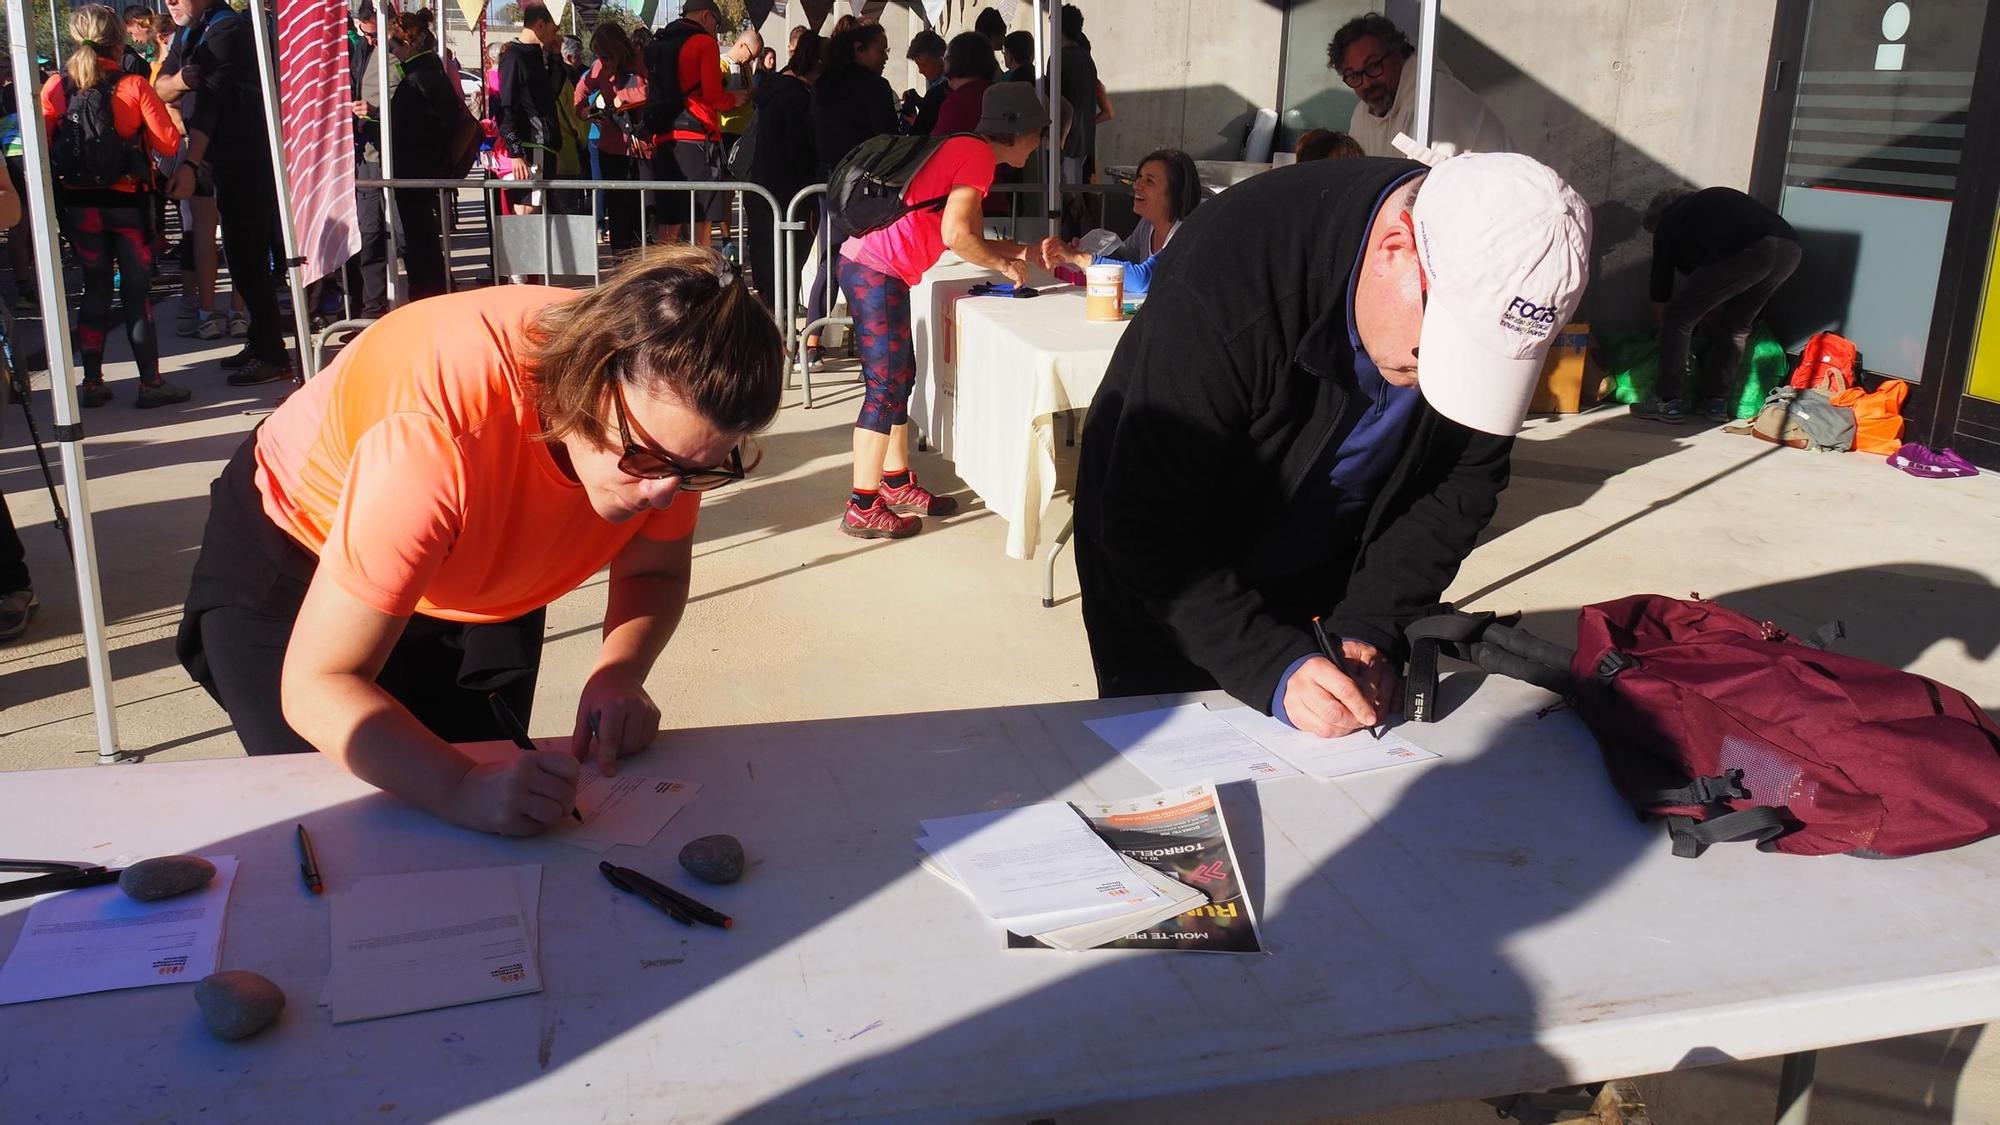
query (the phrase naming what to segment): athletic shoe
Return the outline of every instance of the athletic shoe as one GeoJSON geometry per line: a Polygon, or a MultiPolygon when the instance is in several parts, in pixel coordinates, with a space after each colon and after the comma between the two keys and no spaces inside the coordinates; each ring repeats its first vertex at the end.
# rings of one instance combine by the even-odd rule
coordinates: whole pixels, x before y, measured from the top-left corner
{"type": "Polygon", "coordinates": [[[1979,470],[1953,451],[1936,451],[1919,443],[1905,443],[1898,451],[1886,460],[1889,465],[1916,477],[1939,479],[1961,478],[1977,475],[1979,470]]]}
{"type": "Polygon", "coordinates": [[[1634,417],[1674,425],[1682,424],[1686,419],[1682,405],[1678,400],[1649,400],[1632,404],[1629,413],[1634,417]]]}
{"type": "Polygon", "coordinates": [[[1724,400],[1720,398],[1712,398],[1705,403],[1705,411],[1709,420],[1721,423],[1736,421],[1734,410],[1728,407],[1724,400]]]}
{"type": "Polygon", "coordinates": [[[220,366],[226,370],[235,370],[243,367],[251,362],[256,358],[251,347],[245,346],[235,353],[218,361],[220,366]]]}
{"type": "Polygon", "coordinates": [[[292,373],[287,365],[272,362],[253,356],[227,376],[227,383],[232,386],[252,386],[289,379],[292,373]]]}
{"type": "Polygon", "coordinates": [[[250,327],[250,322],[247,316],[232,315],[228,322],[228,332],[231,337],[238,338],[248,338],[250,327]]]}
{"type": "Polygon", "coordinates": [[[0,597],[0,641],[10,641],[19,637],[25,632],[29,623],[34,617],[39,607],[38,601],[32,590],[18,590],[0,597]]]}
{"type": "Polygon", "coordinates": [[[106,404],[113,400],[114,394],[100,382],[94,383],[85,382],[77,388],[77,398],[80,408],[95,408],[106,404]]]}
{"type": "Polygon", "coordinates": [[[879,499],[866,509],[858,508],[851,500],[847,503],[841,526],[843,532],[852,537],[864,539],[899,539],[913,536],[921,530],[921,520],[914,516],[898,515],[879,499]]]}
{"type": "Polygon", "coordinates": [[[892,486],[884,482],[879,489],[880,502],[897,514],[947,517],[957,512],[959,505],[955,498],[947,496],[937,496],[921,486],[912,471],[909,483],[901,487],[892,486]]]}
{"type": "Polygon", "coordinates": [[[163,381],[149,385],[142,384],[133,404],[140,409],[147,409],[183,403],[191,399],[191,392],[186,388],[163,381]]]}
{"type": "Polygon", "coordinates": [[[203,340],[218,340],[224,338],[226,333],[222,315],[217,314],[206,314],[196,324],[191,333],[185,333],[193,338],[203,340]]]}

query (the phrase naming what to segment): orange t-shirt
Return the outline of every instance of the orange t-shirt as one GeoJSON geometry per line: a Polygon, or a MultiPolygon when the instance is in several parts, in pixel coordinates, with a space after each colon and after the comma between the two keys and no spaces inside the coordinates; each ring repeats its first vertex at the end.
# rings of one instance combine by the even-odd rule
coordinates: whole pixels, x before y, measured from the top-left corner
{"type": "Polygon", "coordinates": [[[691,536],[698,517],[699,495],[683,491],[667,508],[615,525],[595,514],[581,485],[561,473],[547,444],[533,437],[541,427],[521,363],[527,324],[541,311],[578,294],[555,288],[516,284],[427,299],[397,310],[363,332],[327,369],[296,392],[262,425],[256,442],[257,482],[267,516],[320,559],[319,566],[352,595],[384,613],[405,617],[413,612],[463,622],[501,622],[545,606],[607,565],[636,534],[667,541],[691,536]]]}

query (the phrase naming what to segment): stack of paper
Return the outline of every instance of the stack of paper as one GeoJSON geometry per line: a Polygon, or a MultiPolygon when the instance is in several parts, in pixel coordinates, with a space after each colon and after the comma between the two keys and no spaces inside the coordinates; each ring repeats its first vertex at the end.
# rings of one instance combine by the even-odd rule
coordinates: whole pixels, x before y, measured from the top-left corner
{"type": "Polygon", "coordinates": [[[1323,739],[1296,730],[1275,719],[1243,706],[1214,711],[1198,703],[1085,722],[1087,727],[1160,786],[1171,789],[1207,782],[1215,784],[1271,780],[1307,775],[1324,780],[1439,756],[1393,732],[1377,737],[1365,730],[1339,738],[1323,739]]]}
{"type": "Polygon", "coordinates": [[[1060,949],[1084,949],[1142,929],[1186,911],[1206,896],[1112,850],[1067,804],[1049,803],[924,822],[918,844],[926,854],[925,867],[968,894],[985,914],[1013,932],[1034,936],[1060,949]]]}
{"type": "Polygon", "coordinates": [[[331,895],[332,965],[321,1003],[331,1007],[334,1023],[371,1019],[540,991],[539,938],[540,865],[368,876],[331,895]]]}
{"type": "Polygon", "coordinates": [[[17,942],[0,973],[0,1004],[161,984],[193,983],[216,971],[225,915],[238,864],[235,856],[208,856],[218,873],[204,888],[163,900],[140,902],[128,898],[116,883],[47,895],[31,906],[17,942]]]}

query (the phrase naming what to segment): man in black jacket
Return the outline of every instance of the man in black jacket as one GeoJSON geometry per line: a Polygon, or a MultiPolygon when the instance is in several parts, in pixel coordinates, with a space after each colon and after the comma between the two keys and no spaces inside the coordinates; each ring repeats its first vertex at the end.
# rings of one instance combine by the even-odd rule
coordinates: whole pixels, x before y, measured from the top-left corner
{"type": "MultiPolygon", "coordinates": [[[[562,144],[556,104],[559,84],[555,54],[560,44],[560,30],[546,5],[532,1],[521,8],[523,30],[518,40],[504,48],[498,64],[499,94],[492,116],[513,163],[516,180],[553,177],[555,150],[562,144]]],[[[517,214],[536,214],[543,204],[539,192],[515,191],[509,197],[517,214]]]]}
{"type": "Polygon", "coordinates": [[[1084,616],[1103,696],[1224,688],[1244,702],[1324,738],[1372,725],[1396,703],[1404,626],[1437,600],[1494,511],[1507,479],[1511,437],[1522,421],[1552,335],[1574,309],[1586,281],[1590,213],[1553,172],[1522,155],[1455,156],[1432,169],[1400,159],[1327,161],[1276,170],[1233,188],[1186,220],[1162,260],[1145,308],[1126,333],[1088,415],[1076,495],[1076,547],[1084,616]],[[1316,641],[1314,619],[1324,618],[1331,653],[1316,641]]]}

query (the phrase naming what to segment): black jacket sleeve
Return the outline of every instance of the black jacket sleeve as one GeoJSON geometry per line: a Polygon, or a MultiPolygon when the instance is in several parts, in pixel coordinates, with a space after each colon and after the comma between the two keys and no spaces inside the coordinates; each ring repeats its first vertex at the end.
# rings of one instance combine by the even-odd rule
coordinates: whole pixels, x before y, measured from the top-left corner
{"type": "Polygon", "coordinates": [[[1368,642],[1393,660],[1404,656],[1403,629],[1437,602],[1497,509],[1498,497],[1508,484],[1512,439],[1474,432],[1429,413],[1415,438],[1421,445],[1416,473],[1380,513],[1377,533],[1365,544],[1344,596],[1328,619],[1338,636],[1368,642]]]}
{"type": "Polygon", "coordinates": [[[193,115],[184,121],[188,133],[200,132],[214,141],[223,112],[240,112],[251,106],[257,107],[261,118],[261,95],[257,92],[261,77],[257,65],[255,35],[248,16],[239,14],[218,19],[207,27],[196,53],[197,77],[200,90],[193,115]]]}
{"type": "Polygon", "coordinates": [[[498,133],[510,153],[525,156],[529,147],[541,141],[534,127],[535,114],[531,89],[533,80],[520,49],[512,44],[502,52],[498,65],[499,111],[493,115],[498,133]]]}
{"type": "Polygon", "coordinates": [[[1664,220],[1654,234],[1650,278],[1650,297],[1653,302],[1664,303],[1672,297],[1675,269],[1671,228],[1664,220]]]}
{"type": "Polygon", "coordinates": [[[869,139],[876,136],[893,135],[900,131],[897,98],[893,88],[886,79],[876,76],[864,89],[867,133],[861,140],[869,139]]]}
{"type": "Polygon", "coordinates": [[[1305,624],[1281,622],[1235,564],[1243,544],[1211,521],[1227,520],[1236,486],[1233,470],[1243,464],[1256,402],[1272,389],[1257,385],[1290,370],[1285,357],[1261,354],[1252,338],[1230,339],[1213,323],[1194,286],[1172,285],[1153,289],[1144,318],[1126,334],[1113,365],[1134,373],[1120,384],[1117,423],[1106,435],[1113,447],[1095,456],[1105,466],[1090,507],[1099,515],[1095,532],[1106,571],[1174,635],[1186,657],[1206,670],[1235,698],[1267,712],[1278,680],[1293,660],[1318,650],[1305,624]]]}

